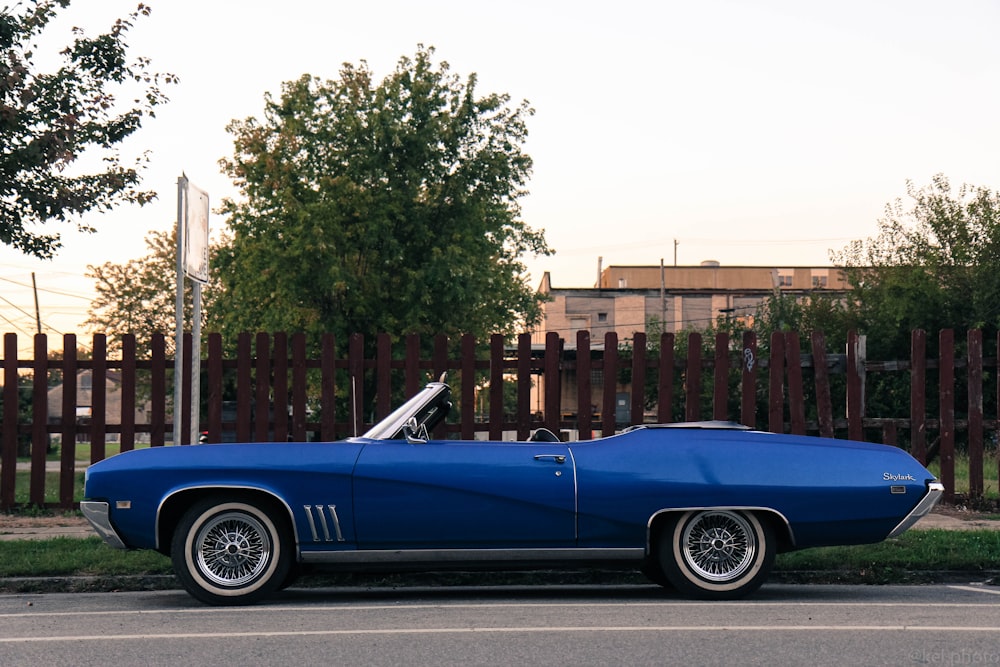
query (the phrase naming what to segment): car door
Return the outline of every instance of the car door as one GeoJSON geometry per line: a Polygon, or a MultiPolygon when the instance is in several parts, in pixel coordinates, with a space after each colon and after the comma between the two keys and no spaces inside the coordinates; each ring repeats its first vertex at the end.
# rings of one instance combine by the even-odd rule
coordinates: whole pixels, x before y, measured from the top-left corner
{"type": "Polygon", "coordinates": [[[560,443],[488,443],[472,441],[431,441],[420,445],[396,440],[367,443],[360,456],[354,471],[354,513],[359,549],[417,548],[528,548],[576,546],[575,470],[568,447],[560,443]]]}

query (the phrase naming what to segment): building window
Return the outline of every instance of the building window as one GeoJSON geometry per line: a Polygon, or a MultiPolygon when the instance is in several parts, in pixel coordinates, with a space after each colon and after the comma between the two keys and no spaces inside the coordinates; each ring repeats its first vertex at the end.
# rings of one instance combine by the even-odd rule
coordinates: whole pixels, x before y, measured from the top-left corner
{"type": "Polygon", "coordinates": [[[604,376],[603,369],[591,369],[591,385],[595,387],[599,387],[603,386],[604,376]]]}
{"type": "Polygon", "coordinates": [[[828,269],[814,269],[812,272],[812,287],[815,289],[823,289],[828,287],[828,269]]]}
{"type": "Polygon", "coordinates": [[[600,323],[606,323],[608,319],[607,313],[598,313],[597,320],[600,323]]]}
{"type": "Polygon", "coordinates": [[[791,269],[778,269],[778,283],[779,287],[792,287],[793,285],[794,271],[791,269]]]}

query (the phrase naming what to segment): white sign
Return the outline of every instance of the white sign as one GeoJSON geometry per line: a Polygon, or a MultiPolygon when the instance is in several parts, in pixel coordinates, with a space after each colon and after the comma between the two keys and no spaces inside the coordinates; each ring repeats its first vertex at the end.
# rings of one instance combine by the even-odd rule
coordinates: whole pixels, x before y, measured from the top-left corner
{"type": "Polygon", "coordinates": [[[209,198],[206,192],[194,186],[185,178],[183,217],[184,258],[183,262],[184,272],[187,277],[201,283],[209,283],[209,198]]]}

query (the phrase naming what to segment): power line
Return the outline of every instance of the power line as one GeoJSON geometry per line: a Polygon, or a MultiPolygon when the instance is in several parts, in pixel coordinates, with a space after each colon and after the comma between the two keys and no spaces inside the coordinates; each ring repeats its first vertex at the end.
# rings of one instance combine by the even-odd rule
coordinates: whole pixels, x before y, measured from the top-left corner
{"type": "MultiPolygon", "coordinates": [[[[38,287],[37,291],[63,296],[79,299],[87,301],[91,301],[92,297],[87,295],[77,294],[46,288],[38,287]]],[[[6,278],[0,276],[0,281],[6,282],[29,289],[34,289],[33,285],[6,278]]]]}

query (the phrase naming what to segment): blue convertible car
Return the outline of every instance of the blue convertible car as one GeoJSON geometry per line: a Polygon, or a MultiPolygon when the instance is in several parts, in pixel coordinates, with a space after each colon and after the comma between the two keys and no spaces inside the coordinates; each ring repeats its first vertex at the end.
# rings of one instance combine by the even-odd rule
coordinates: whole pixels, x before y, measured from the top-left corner
{"type": "Polygon", "coordinates": [[[598,440],[564,443],[542,428],[528,442],[437,441],[428,436],[451,408],[450,388],[435,381],[362,436],[334,443],[228,444],[151,448],[123,453],[89,467],[82,510],[105,541],[117,548],[152,549],[171,556],[178,578],[193,597],[210,604],[247,604],[290,584],[304,567],[321,566],[342,571],[547,568],[613,564],[643,570],[654,582],[700,598],[732,599],[756,590],[767,576],[777,552],[816,546],[876,542],[902,533],[935,505],[944,489],[927,470],[905,452],[890,446],[757,432],[735,424],[715,422],[641,426],[598,440]]]}

